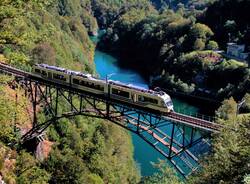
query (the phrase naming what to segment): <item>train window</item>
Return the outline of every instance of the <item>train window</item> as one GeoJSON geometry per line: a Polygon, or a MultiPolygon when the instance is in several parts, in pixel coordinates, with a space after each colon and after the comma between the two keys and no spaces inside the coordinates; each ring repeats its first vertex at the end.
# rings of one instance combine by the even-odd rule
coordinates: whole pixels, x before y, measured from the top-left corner
{"type": "Polygon", "coordinates": [[[113,94],[124,97],[129,98],[129,92],[120,90],[113,88],[112,89],[112,94],[113,94]]]}
{"type": "Polygon", "coordinates": [[[80,84],[80,81],[77,79],[73,79],[73,83],[76,84],[80,84]]]}
{"type": "Polygon", "coordinates": [[[35,69],[35,73],[40,73],[42,72],[38,69],[35,69]]]}
{"type": "Polygon", "coordinates": [[[139,101],[142,102],[146,102],[156,104],[158,104],[158,100],[151,98],[139,95],[138,98],[139,101]]]}
{"type": "Polygon", "coordinates": [[[42,75],[47,76],[47,72],[42,70],[42,72],[41,70],[42,75]]]}
{"type": "MultiPolygon", "coordinates": [[[[91,82],[83,81],[82,80],[80,81],[78,80],[78,83],[75,83],[89,88],[96,89],[96,90],[104,91],[104,86],[103,85],[96,84],[91,82]]],[[[73,83],[77,82],[77,81],[74,82],[74,80],[77,80],[77,79],[73,79],[73,83]]]]}
{"type": "Polygon", "coordinates": [[[168,107],[169,106],[173,106],[173,104],[171,100],[166,103],[168,107]]]}
{"type": "Polygon", "coordinates": [[[48,78],[51,79],[52,79],[52,73],[50,72],[48,72],[48,78]]]}
{"type": "Polygon", "coordinates": [[[104,91],[104,86],[100,85],[99,86],[99,90],[104,91]]]}
{"type": "Polygon", "coordinates": [[[53,74],[53,78],[57,79],[58,80],[66,81],[66,79],[63,75],[57,74],[53,74]]]}

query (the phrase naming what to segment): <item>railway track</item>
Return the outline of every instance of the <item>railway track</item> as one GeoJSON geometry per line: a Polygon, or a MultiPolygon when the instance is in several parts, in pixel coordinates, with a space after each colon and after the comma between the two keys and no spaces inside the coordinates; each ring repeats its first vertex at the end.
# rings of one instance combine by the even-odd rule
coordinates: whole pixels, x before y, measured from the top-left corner
{"type": "Polygon", "coordinates": [[[168,117],[177,120],[175,121],[184,122],[186,124],[192,125],[197,127],[201,127],[209,130],[217,132],[222,126],[213,122],[208,121],[203,119],[196,118],[191,116],[189,116],[182,114],[174,112],[170,112],[167,116],[168,117]]]}

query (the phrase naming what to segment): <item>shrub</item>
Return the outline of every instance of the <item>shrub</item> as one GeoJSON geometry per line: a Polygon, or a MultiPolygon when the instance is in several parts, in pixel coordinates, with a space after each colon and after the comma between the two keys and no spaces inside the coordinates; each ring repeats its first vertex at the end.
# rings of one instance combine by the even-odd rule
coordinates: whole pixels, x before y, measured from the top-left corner
{"type": "Polygon", "coordinates": [[[45,63],[51,65],[55,65],[56,63],[56,56],[55,49],[48,43],[39,43],[32,51],[32,62],[35,63],[45,63]]]}
{"type": "Polygon", "coordinates": [[[218,43],[215,41],[209,41],[206,47],[208,50],[218,50],[219,48],[218,43]]]}

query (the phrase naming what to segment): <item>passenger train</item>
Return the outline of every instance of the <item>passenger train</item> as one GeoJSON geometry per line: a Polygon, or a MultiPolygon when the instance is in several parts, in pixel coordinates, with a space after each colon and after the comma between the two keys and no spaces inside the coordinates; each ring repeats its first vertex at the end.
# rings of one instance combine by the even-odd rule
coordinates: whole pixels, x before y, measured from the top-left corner
{"type": "Polygon", "coordinates": [[[171,99],[169,95],[162,91],[158,90],[157,91],[149,90],[136,86],[129,84],[122,83],[118,81],[110,80],[103,80],[95,77],[90,74],[86,74],[79,72],[66,69],[60,67],[52,66],[45,64],[36,64],[33,68],[33,73],[41,77],[61,83],[65,84],[66,83],[71,86],[78,89],[92,93],[100,95],[107,95],[111,98],[129,103],[143,107],[149,109],[158,111],[162,113],[167,113],[173,110],[173,104],[171,99]]]}

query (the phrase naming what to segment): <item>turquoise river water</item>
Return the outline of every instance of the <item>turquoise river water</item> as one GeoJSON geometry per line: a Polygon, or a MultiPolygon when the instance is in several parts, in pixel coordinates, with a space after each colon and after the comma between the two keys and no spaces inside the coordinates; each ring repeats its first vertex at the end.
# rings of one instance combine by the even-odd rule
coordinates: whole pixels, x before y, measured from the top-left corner
{"type": "MultiPolygon", "coordinates": [[[[145,88],[149,88],[147,82],[135,71],[129,69],[121,68],[118,64],[117,59],[106,53],[96,50],[95,55],[95,60],[96,70],[101,78],[105,78],[106,76],[110,79],[132,84],[140,86],[145,88]]],[[[165,159],[162,155],[154,149],[148,144],[135,134],[131,134],[134,147],[134,157],[141,171],[141,175],[144,176],[152,175],[157,170],[152,166],[151,162],[157,162],[158,159],[165,159]]],[[[173,101],[175,108],[188,110],[194,112],[199,110],[195,107],[187,103],[174,98],[173,97],[173,101]]]]}

